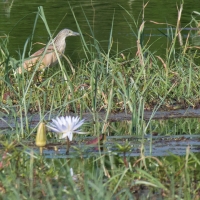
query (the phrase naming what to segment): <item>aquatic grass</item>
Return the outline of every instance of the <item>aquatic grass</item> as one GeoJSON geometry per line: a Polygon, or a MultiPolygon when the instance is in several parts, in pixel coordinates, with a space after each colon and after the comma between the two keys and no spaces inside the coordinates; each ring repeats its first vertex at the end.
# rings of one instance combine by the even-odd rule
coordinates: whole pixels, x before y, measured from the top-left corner
{"type": "Polygon", "coordinates": [[[132,158],[127,155],[128,167],[121,162],[121,158],[114,154],[113,154],[108,157],[105,155],[93,157],[85,158],[56,159],[51,159],[39,156],[38,154],[33,151],[27,151],[27,147],[24,145],[24,149],[14,148],[7,158],[10,162],[9,167],[4,167],[0,176],[2,192],[1,195],[3,197],[13,195],[13,192],[19,194],[27,198],[31,196],[34,198],[55,197],[58,199],[62,199],[64,195],[69,198],[75,196],[81,199],[88,196],[94,196],[98,199],[102,199],[102,195],[106,197],[103,199],[109,199],[113,197],[124,198],[124,196],[129,196],[136,197],[136,195],[147,195],[153,198],[155,194],[165,199],[165,197],[170,198],[174,197],[181,198],[185,195],[191,198],[198,191],[199,187],[195,182],[193,171],[196,169],[195,176],[198,181],[199,173],[198,168],[199,166],[198,157],[187,150],[187,155],[183,157],[175,156],[173,155],[166,157],[155,158],[150,156],[144,157],[145,163],[138,157],[132,158]],[[71,177],[70,168],[73,168],[74,173],[71,177]],[[11,169],[13,173],[9,173],[11,169]]]}
{"type": "MultiPolygon", "coordinates": [[[[137,47],[139,55],[129,60],[118,61],[121,57],[118,52],[113,55],[112,44],[112,26],[111,29],[108,48],[109,54],[104,52],[92,32],[92,28],[90,28],[92,37],[94,44],[90,43],[86,43],[82,33],[82,42],[89,51],[91,60],[82,60],[77,66],[79,70],[76,71],[76,75],[69,76],[68,72],[64,67],[60,72],[56,72],[52,68],[43,74],[50,75],[52,79],[49,83],[56,79],[63,80],[52,85],[48,84],[48,89],[41,89],[44,91],[46,98],[50,99],[49,104],[43,104],[43,110],[47,110],[47,108],[51,107],[53,112],[56,108],[61,108],[62,103],[67,106],[67,100],[71,100],[67,107],[63,106],[63,109],[68,110],[72,109],[74,112],[97,111],[103,108],[107,110],[108,104],[109,89],[108,85],[112,85],[113,76],[115,80],[113,86],[113,99],[110,98],[109,112],[116,110],[124,110],[127,112],[132,111],[132,107],[131,102],[137,102],[143,96],[145,103],[144,108],[149,107],[152,109],[151,103],[159,105],[160,101],[167,106],[166,102],[173,98],[178,100],[182,95],[186,100],[188,105],[196,105],[193,96],[197,96],[199,92],[198,93],[197,75],[194,80],[194,75],[198,69],[193,70],[194,63],[192,61],[193,57],[184,58],[180,56],[178,62],[175,56],[165,59],[155,53],[151,53],[148,45],[143,43],[143,48],[137,47]],[[51,93],[53,87],[57,88],[58,95],[54,96],[57,100],[55,106],[51,99],[51,93]],[[188,73],[182,66],[188,63],[190,67],[188,73]],[[117,90],[118,85],[123,86],[123,94],[121,90],[117,90]],[[133,94],[134,87],[136,88],[137,94],[134,98],[133,94]],[[185,97],[185,89],[187,86],[187,96],[185,97]],[[129,87],[127,84],[131,80],[132,83],[129,87]],[[171,63],[167,63],[169,59],[171,59],[171,63]],[[127,104],[128,101],[128,106],[120,106],[127,104]],[[77,102],[72,100],[77,98],[77,102]],[[174,89],[172,86],[174,80],[174,89]],[[122,78],[126,75],[126,79],[122,78]],[[81,85],[87,85],[85,86],[81,87],[81,85]],[[81,101],[81,108],[79,106],[81,101]],[[102,99],[104,102],[102,105],[102,99]],[[107,83],[107,88],[105,83],[107,83]],[[170,92],[168,91],[172,88],[170,92]]],[[[19,86],[23,88],[24,80],[25,78],[31,81],[26,82],[26,90],[17,98],[24,100],[29,92],[36,93],[29,87],[32,87],[33,76],[29,77],[26,73],[19,86]]],[[[144,23],[140,28],[137,34],[138,39],[141,39],[144,23]]],[[[28,100],[26,107],[33,104],[28,100]]],[[[38,88],[45,87],[45,83],[43,83],[38,88]]],[[[35,102],[39,98],[35,98],[31,101],[35,102]]],[[[81,32],[81,28],[79,27],[79,31],[81,32]]],[[[87,22],[90,27],[89,20],[88,22],[87,22]]],[[[24,106],[23,104],[22,111],[24,106]]]]}
{"type": "Polygon", "coordinates": [[[171,136],[172,137],[175,135],[181,135],[179,136],[188,135],[198,135],[200,131],[199,121],[198,119],[186,118],[181,118],[183,119],[179,119],[157,120],[151,120],[150,126],[148,127],[147,132],[148,133],[159,133],[159,135],[167,136],[171,136]]]}
{"type": "MultiPolygon", "coordinates": [[[[23,138],[24,136],[23,130],[24,124],[23,126],[24,122],[21,120],[23,119],[22,114],[23,113],[25,112],[25,116],[26,116],[30,107],[31,104],[33,108],[39,102],[38,100],[42,98],[39,98],[39,92],[37,95],[37,90],[31,88],[33,85],[33,80],[36,74],[36,71],[40,64],[39,62],[36,66],[36,68],[33,73],[29,75],[30,74],[22,74],[22,76],[17,75],[14,77],[16,81],[15,85],[17,85],[17,91],[13,90],[17,96],[18,101],[20,110],[21,128],[22,132],[21,133],[23,138]],[[35,92],[36,90],[36,94],[35,92]],[[30,98],[31,96],[31,100],[30,98]]],[[[42,104],[43,108],[42,108],[44,112],[45,107],[46,97],[47,95],[41,87],[37,87],[36,85],[36,88],[43,92],[44,96],[43,97],[44,103],[42,104]]],[[[27,48],[28,40],[27,40],[25,44],[25,45],[22,57],[22,62],[23,62],[26,49],[27,48]]],[[[25,117],[26,131],[29,132],[28,122],[28,118],[27,117],[25,117]]],[[[13,70],[15,70],[16,66],[12,66],[13,70]]],[[[38,14],[37,13],[36,19],[38,18],[38,14]]],[[[38,13],[42,11],[40,9],[38,13]]],[[[73,91],[73,88],[70,90],[73,91]]],[[[75,109],[76,109],[75,105],[74,108],[75,109]]],[[[8,67],[4,68],[7,69],[7,68],[8,67]]]]}
{"type": "MultiPolygon", "coordinates": [[[[26,100],[28,91],[29,90],[34,77],[36,72],[36,70],[35,69],[35,71],[30,78],[31,79],[26,79],[25,75],[23,73],[21,77],[18,75],[14,75],[13,79],[14,78],[16,82],[14,84],[18,86],[16,88],[12,87],[9,88],[12,90],[10,91],[15,93],[18,100],[20,112],[21,118],[20,116],[21,122],[21,134],[23,138],[24,136],[23,127],[24,127],[22,119],[22,112],[25,112],[25,116],[27,116],[29,104],[30,104],[30,97],[28,101],[26,100]],[[27,80],[25,83],[25,79],[27,80]]],[[[24,50],[22,56],[22,61],[21,61],[17,63],[11,62],[12,61],[10,58],[10,65],[9,65],[12,70],[15,71],[17,67],[17,65],[23,62],[25,55],[25,50],[27,49],[28,41],[29,40],[27,40],[24,46],[24,50]]],[[[29,132],[29,125],[27,117],[25,117],[26,131],[29,132]]],[[[40,65],[36,66],[36,69],[39,67],[39,66],[40,65]]],[[[6,70],[9,67],[5,67],[6,70]]],[[[36,19],[37,21],[37,16],[36,19]]],[[[11,73],[10,71],[9,74],[11,73]]]]}
{"type": "MultiPolygon", "coordinates": [[[[26,94],[26,101],[27,111],[30,111],[30,108],[35,108],[35,112],[40,112],[40,121],[46,113],[51,113],[48,119],[56,110],[60,115],[70,111],[83,113],[88,111],[92,113],[94,123],[90,130],[91,135],[99,135],[103,133],[109,134],[110,132],[116,134],[113,130],[117,130],[118,134],[125,133],[131,135],[142,136],[141,143],[141,155],[145,164],[146,162],[145,157],[142,153],[145,149],[145,134],[151,132],[149,127],[154,125],[151,119],[147,122],[144,119],[143,113],[144,109],[149,109],[153,110],[153,115],[160,108],[173,104],[174,99],[178,101],[184,98],[188,105],[195,105],[195,99],[198,99],[198,65],[193,70],[193,56],[186,54],[183,58],[182,51],[175,53],[181,57],[173,57],[170,62],[169,67],[166,59],[154,52],[150,52],[150,44],[143,42],[143,46],[137,46],[139,56],[129,58],[124,56],[117,52],[113,51],[112,46],[112,39],[110,34],[109,45],[109,55],[101,49],[99,42],[93,37],[90,43],[85,43],[90,51],[90,55],[89,59],[84,59],[75,65],[75,74],[65,68],[58,70],[51,68],[45,71],[43,75],[45,79],[43,83],[34,86],[30,81],[33,74],[24,74],[24,79],[19,79],[20,87],[25,86],[27,93],[22,93],[22,97],[26,94]],[[108,115],[114,111],[123,111],[132,113],[132,125],[128,124],[127,129],[119,124],[114,127],[108,123],[108,115]],[[103,111],[107,113],[102,126],[98,113],[99,111],[103,111]],[[187,67],[188,62],[190,66],[189,71],[187,67]],[[187,95],[184,94],[187,90],[187,95]]],[[[25,126],[18,128],[20,135],[28,138],[34,137],[35,128],[29,128],[22,134],[21,130],[25,126]]],[[[138,39],[142,35],[143,23],[137,34],[138,39]]],[[[150,138],[150,154],[153,142],[152,138],[150,138]]],[[[27,118],[28,124],[31,118],[27,118]]],[[[21,112],[23,114],[23,105],[21,112]]],[[[85,35],[82,39],[86,39],[85,35]]]]}
{"type": "MultiPolygon", "coordinates": [[[[21,115],[21,123],[16,122],[16,134],[5,136],[5,141],[8,137],[10,142],[16,139],[20,140],[22,136],[30,139],[34,138],[35,127],[30,129],[29,123],[22,135],[21,132],[24,127],[23,115],[28,113],[31,108],[35,108],[35,112],[39,112],[41,121],[46,113],[50,113],[49,120],[56,110],[59,114],[71,111],[82,113],[88,111],[92,113],[94,122],[89,128],[91,135],[98,135],[102,133],[114,134],[119,133],[123,139],[124,134],[140,136],[140,157],[131,158],[127,152],[126,156],[126,163],[114,152],[109,152],[109,156],[101,152],[95,156],[89,155],[88,158],[76,157],[61,159],[54,159],[42,157],[31,147],[13,148],[9,153],[7,158],[10,164],[1,168],[0,180],[1,184],[1,191],[0,195],[2,199],[45,199],[61,199],[65,198],[88,199],[95,196],[95,199],[110,199],[153,198],[158,196],[163,199],[185,198],[192,199],[198,198],[199,186],[198,182],[199,176],[199,155],[191,153],[187,147],[186,156],[172,156],[155,158],[151,156],[145,156],[144,149],[144,136],[153,132],[163,135],[199,133],[198,120],[188,119],[177,121],[173,119],[167,122],[151,120],[158,108],[175,107],[172,105],[180,102],[180,106],[197,105],[199,93],[199,68],[195,61],[195,56],[186,51],[188,43],[183,50],[176,51],[176,46],[171,46],[166,49],[166,57],[151,52],[147,43],[137,47],[139,55],[130,59],[122,58],[119,53],[112,50],[112,27],[108,44],[108,52],[103,51],[93,33],[88,20],[86,20],[91,29],[92,43],[87,43],[79,25],[77,25],[82,38],[83,50],[87,56],[75,66],[76,74],[69,72],[64,66],[58,71],[52,68],[44,72],[45,79],[43,83],[34,86],[33,81],[33,74],[25,74],[21,77],[13,77],[13,86],[5,80],[4,70],[8,65],[13,71],[17,66],[12,62],[5,64],[6,59],[10,61],[7,54],[1,54],[3,66],[0,70],[1,78],[0,87],[2,88],[1,97],[12,87],[17,100],[16,105],[20,110],[15,109],[14,100],[3,102],[4,110],[16,119],[21,115]],[[123,123],[112,123],[108,121],[109,112],[123,111],[132,113],[132,121],[123,123]],[[153,113],[149,121],[144,120],[144,109],[152,109],[153,113]],[[100,122],[99,111],[106,111],[106,116],[103,123],[100,122]],[[72,167],[74,171],[74,175],[69,174],[72,167]],[[181,103],[182,99],[186,102],[181,103]]],[[[142,23],[136,37],[140,37],[144,28],[142,23]]],[[[29,122],[30,118],[25,116],[27,120],[24,125],[29,122]]],[[[172,39],[178,35],[172,35],[168,42],[172,39]]]]}
{"type": "MultiPolygon", "coordinates": [[[[100,47],[98,42],[95,38],[95,36],[91,26],[85,14],[83,8],[82,10],[84,15],[90,31],[91,35],[92,35],[93,43],[94,44],[90,45],[97,52],[91,54],[92,64],[91,62],[92,67],[91,74],[90,72],[91,77],[90,81],[91,89],[92,92],[90,93],[92,102],[91,103],[92,107],[91,111],[95,113],[97,110],[97,96],[99,92],[100,96],[103,95],[103,98],[107,96],[104,96],[104,93],[105,94],[103,90],[107,89],[102,87],[100,87],[100,81],[105,77],[107,81],[106,73],[109,73],[110,68],[109,70],[110,60],[109,55],[111,50],[112,42],[112,35],[114,16],[112,22],[112,23],[109,40],[108,48],[108,52],[104,57],[104,54],[106,53],[102,52],[102,48],[100,47]],[[107,70],[106,71],[108,72],[105,72],[105,66],[107,70]],[[106,63],[107,61],[107,65],[106,63]]],[[[82,33],[81,32],[81,29],[75,16],[72,7],[71,10],[73,14],[75,20],[79,31],[81,34],[81,38],[83,45],[85,48],[85,49],[89,50],[90,49],[85,41],[85,40],[82,33]]],[[[98,103],[101,108],[101,104],[99,101],[98,103]]],[[[94,113],[94,119],[96,122],[95,117],[96,115],[94,113]]],[[[110,103],[112,102],[110,101],[109,101],[110,103]]],[[[106,105],[105,105],[106,107],[108,106],[106,105]]]]}

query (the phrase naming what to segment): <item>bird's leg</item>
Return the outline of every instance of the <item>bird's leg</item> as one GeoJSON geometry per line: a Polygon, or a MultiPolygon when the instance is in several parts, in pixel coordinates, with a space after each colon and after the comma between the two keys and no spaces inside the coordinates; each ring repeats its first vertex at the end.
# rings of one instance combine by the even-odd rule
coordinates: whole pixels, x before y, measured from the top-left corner
{"type": "Polygon", "coordinates": [[[38,71],[36,73],[37,82],[42,83],[42,79],[43,73],[44,72],[38,71]]]}
{"type": "Polygon", "coordinates": [[[66,154],[68,154],[69,153],[70,143],[68,136],[67,137],[67,145],[66,154]]]}
{"type": "Polygon", "coordinates": [[[38,77],[39,84],[40,83],[42,83],[42,79],[43,81],[41,73],[38,77]]]}

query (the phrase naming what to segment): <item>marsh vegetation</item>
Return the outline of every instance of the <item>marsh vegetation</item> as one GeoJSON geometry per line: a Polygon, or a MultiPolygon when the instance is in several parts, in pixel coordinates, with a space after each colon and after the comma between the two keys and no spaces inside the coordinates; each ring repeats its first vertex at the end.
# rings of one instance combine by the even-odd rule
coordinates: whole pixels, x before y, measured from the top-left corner
{"type": "MultiPolygon", "coordinates": [[[[85,35],[82,31],[79,23],[74,15],[82,46],[80,47],[86,57],[74,64],[69,57],[64,57],[56,66],[48,68],[41,74],[38,69],[41,63],[37,63],[33,71],[16,74],[15,70],[23,63],[29,40],[27,41],[23,52],[18,59],[11,56],[7,47],[10,36],[0,37],[0,73],[1,103],[0,114],[1,120],[8,123],[9,117],[16,123],[14,128],[11,124],[9,129],[1,129],[0,195],[2,199],[127,199],[199,199],[200,189],[199,155],[191,152],[189,144],[185,149],[185,156],[172,155],[156,157],[151,154],[153,144],[152,139],[154,135],[181,135],[180,141],[184,139],[184,135],[199,134],[199,119],[157,120],[153,120],[154,114],[159,110],[171,110],[189,108],[199,108],[200,86],[199,47],[195,42],[198,37],[199,22],[193,15],[189,25],[190,29],[186,38],[182,37],[182,28],[180,24],[182,13],[182,4],[178,10],[177,24],[173,27],[166,23],[167,31],[165,35],[167,43],[166,54],[162,57],[157,51],[151,52],[150,35],[147,40],[143,40],[145,25],[145,21],[135,19],[127,10],[123,10],[132,22],[127,24],[137,40],[135,47],[135,56],[113,48],[113,37],[112,39],[114,17],[110,29],[110,36],[107,42],[107,51],[103,50],[95,36],[85,14],[85,21],[88,27],[89,40],[85,40],[85,35]],[[40,155],[35,146],[35,133],[40,122],[48,123],[53,115],[65,116],[71,113],[81,116],[88,112],[92,117],[82,128],[90,135],[76,136],[71,156],[60,158],[40,155]],[[86,140],[99,137],[103,134],[110,136],[121,136],[120,141],[104,144],[99,142],[93,143],[94,148],[91,152],[87,150],[86,140]],[[120,112],[133,115],[130,121],[112,123],[108,120],[110,114],[120,112]],[[127,135],[133,137],[138,137],[136,150],[140,154],[135,157],[131,156],[131,151],[136,147],[127,139],[127,135]],[[37,113],[39,117],[38,124],[31,125],[31,116],[37,113]],[[147,120],[144,119],[144,110],[152,111],[151,117],[147,120]],[[104,112],[104,118],[99,118],[99,112],[104,112]],[[147,148],[145,140],[150,140],[147,148]],[[100,146],[105,146],[102,151],[100,146]]],[[[50,130],[47,135],[47,150],[55,154],[61,142],[50,130]]],[[[39,17],[43,20],[45,27],[52,38],[44,12],[40,6],[36,15],[35,26],[39,17]]],[[[195,16],[199,16],[199,12],[194,12],[195,16]]]]}

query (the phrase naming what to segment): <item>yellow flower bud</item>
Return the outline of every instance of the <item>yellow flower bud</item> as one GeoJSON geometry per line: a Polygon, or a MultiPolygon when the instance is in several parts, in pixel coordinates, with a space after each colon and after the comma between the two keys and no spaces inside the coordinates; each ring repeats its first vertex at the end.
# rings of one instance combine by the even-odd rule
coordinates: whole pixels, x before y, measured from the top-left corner
{"type": "Polygon", "coordinates": [[[39,125],[38,129],[37,130],[36,140],[35,144],[39,147],[44,147],[46,144],[46,139],[47,141],[46,136],[46,127],[45,123],[41,122],[39,125]]]}

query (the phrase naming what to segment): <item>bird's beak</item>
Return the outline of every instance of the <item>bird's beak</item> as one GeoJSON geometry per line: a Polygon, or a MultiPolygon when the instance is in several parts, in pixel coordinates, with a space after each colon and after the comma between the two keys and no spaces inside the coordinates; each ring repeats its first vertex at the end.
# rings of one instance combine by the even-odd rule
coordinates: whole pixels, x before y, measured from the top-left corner
{"type": "Polygon", "coordinates": [[[73,32],[71,36],[78,36],[81,35],[77,32],[73,32]]]}

